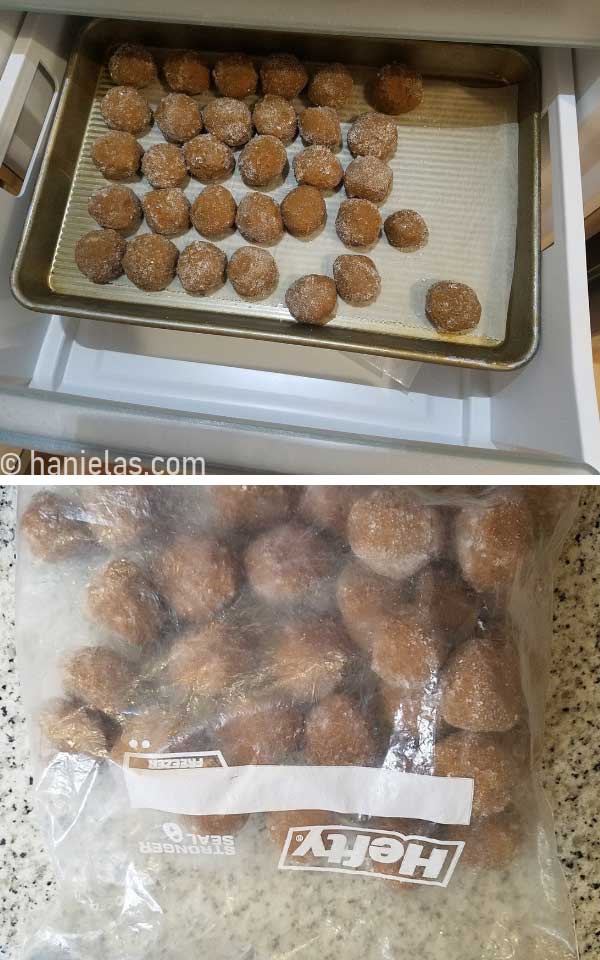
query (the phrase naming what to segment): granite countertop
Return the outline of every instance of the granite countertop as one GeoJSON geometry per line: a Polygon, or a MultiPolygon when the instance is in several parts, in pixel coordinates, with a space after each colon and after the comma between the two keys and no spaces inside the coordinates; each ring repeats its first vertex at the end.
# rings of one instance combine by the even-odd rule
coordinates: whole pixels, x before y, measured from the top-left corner
{"type": "MultiPolygon", "coordinates": [[[[543,782],[555,814],[558,847],[574,905],[579,946],[582,958],[600,955],[600,929],[598,905],[600,898],[600,754],[597,743],[597,719],[600,709],[600,629],[598,625],[600,600],[600,488],[584,488],[578,519],[562,554],[555,585],[555,630],[551,679],[547,710],[547,731],[543,775],[543,782]]],[[[24,933],[35,921],[35,914],[53,894],[53,876],[32,812],[32,788],[23,711],[15,669],[14,634],[14,550],[15,496],[13,487],[0,487],[0,958],[16,960],[24,933]]]]}

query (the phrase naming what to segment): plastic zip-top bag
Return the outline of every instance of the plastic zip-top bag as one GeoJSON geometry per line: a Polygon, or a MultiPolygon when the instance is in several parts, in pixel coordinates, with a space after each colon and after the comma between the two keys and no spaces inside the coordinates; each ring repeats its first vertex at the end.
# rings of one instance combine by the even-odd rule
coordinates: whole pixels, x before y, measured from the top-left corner
{"type": "Polygon", "coordinates": [[[37,806],[57,874],[59,896],[24,948],[23,960],[169,960],[205,956],[223,960],[565,960],[576,956],[572,918],[556,853],[551,817],[537,780],[551,628],[552,562],[574,514],[576,491],[562,487],[417,488],[393,486],[106,486],[21,490],[17,598],[18,653],[34,759],[37,806]]]}

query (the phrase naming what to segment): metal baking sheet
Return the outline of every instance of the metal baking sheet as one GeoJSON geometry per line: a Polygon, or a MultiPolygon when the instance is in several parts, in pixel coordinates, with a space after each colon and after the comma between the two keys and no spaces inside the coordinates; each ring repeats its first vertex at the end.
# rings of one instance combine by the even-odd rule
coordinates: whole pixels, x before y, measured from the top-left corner
{"type": "MultiPolygon", "coordinates": [[[[497,368],[518,366],[531,356],[537,343],[537,187],[538,89],[536,68],[524,54],[513,49],[426,42],[389,45],[381,41],[344,40],[332,50],[324,37],[257,35],[251,31],[220,31],[192,28],[183,39],[180,26],[96,21],[86,28],[72,59],[47,158],[14,271],[14,292],[31,307],[108,319],[312,344],[379,355],[497,368]],[[176,278],[169,289],[158,294],[139,291],[124,277],[105,287],[93,285],[78,272],[72,254],[78,237],[97,226],[87,213],[87,198],[105,181],[90,160],[91,143],[106,130],[98,105],[110,84],[104,65],[111,45],[125,38],[149,43],[160,61],[164,49],[185,43],[201,49],[210,63],[226,49],[243,49],[259,57],[272,49],[292,49],[311,66],[329,59],[345,59],[355,76],[354,97],[340,113],[344,137],[353,117],[369,108],[363,94],[376,65],[392,58],[407,60],[425,73],[424,105],[399,119],[399,146],[392,163],[394,188],[381,209],[383,217],[399,207],[414,207],[424,215],[431,231],[428,245],[417,253],[403,254],[390,247],[384,237],[369,252],[382,275],[382,291],[376,302],[365,309],[340,302],[334,320],[324,328],[303,327],[292,322],[283,301],[286,288],[299,274],[331,271],[334,258],[346,250],[335,234],[335,214],[345,195],[342,189],[325,196],[329,219],[322,233],[309,242],[286,235],[271,249],[280,271],[280,284],[268,301],[248,302],[238,297],[228,283],[212,297],[189,297],[176,278]],[[482,320],[476,331],[464,337],[440,337],[424,316],[426,287],[437,279],[456,279],[474,286],[482,303],[482,320]],[[51,193],[61,172],[69,178],[61,209],[51,193]],[[32,269],[45,293],[42,302],[30,292],[32,269]],[[48,238],[40,264],[38,229],[48,238]],[[53,217],[42,215],[49,204],[53,217]],[[67,144],[75,148],[73,157],[66,150],[67,144]]],[[[291,169],[283,183],[269,193],[279,202],[295,184],[290,164],[303,145],[298,138],[287,151],[291,169]]],[[[238,201],[248,189],[237,172],[226,183],[238,201]]],[[[228,255],[245,242],[237,232],[219,243],[228,255]]],[[[166,89],[159,83],[144,91],[154,106],[166,89]]],[[[184,188],[191,202],[204,186],[191,178],[184,188]]],[[[145,149],[162,139],[157,127],[140,140],[145,149]]],[[[180,249],[199,235],[193,230],[173,240],[180,249]]],[[[140,197],[151,188],[141,177],[130,185],[140,197]]],[[[351,159],[345,145],[339,155],[344,167],[351,159]]],[[[197,99],[204,102],[215,94],[211,92],[197,99]]]]}

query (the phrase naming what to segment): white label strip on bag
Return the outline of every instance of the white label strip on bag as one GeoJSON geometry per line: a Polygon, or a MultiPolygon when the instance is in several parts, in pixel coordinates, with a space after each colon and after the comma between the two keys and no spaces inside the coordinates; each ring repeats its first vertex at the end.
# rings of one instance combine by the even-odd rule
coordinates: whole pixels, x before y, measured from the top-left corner
{"type": "Polygon", "coordinates": [[[220,757],[189,753],[173,754],[126,753],[124,760],[124,773],[131,806],[189,815],[234,814],[274,811],[320,809],[349,814],[361,814],[370,816],[412,818],[446,824],[470,824],[474,781],[468,778],[442,777],[406,773],[390,769],[349,766],[285,766],[255,765],[232,767],[222,766],[220,757]]]}

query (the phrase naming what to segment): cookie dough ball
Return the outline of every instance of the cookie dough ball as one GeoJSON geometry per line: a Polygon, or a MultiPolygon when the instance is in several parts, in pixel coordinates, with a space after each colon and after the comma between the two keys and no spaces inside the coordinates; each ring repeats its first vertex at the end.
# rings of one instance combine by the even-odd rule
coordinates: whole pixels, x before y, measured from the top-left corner
{"type": "Polygon", "coordinates": [[[227,178],[232,174],[235,167],[235,158],[231,149],[210,133],[201,135],[186,143],[183,148],[185,163],[191,175],[202,182],[209,183],[227,178]]]}
{"type": "Polygon", "coordinates": [[[149,530],[152,521],[153,505],[148,488],[137,486],[106,486],[87,485],[79,487],[79,494],[82,505],[81,515],[90,524],[90,528],[97,541],[109,548],[120,548],[134,544],[149,530]]]}
{"type": "Polygon", "coordinates": [[[428,562],[438,556],[444,544],[444,529],[441,514],[435,507],[427,505],[408,488],[381,488],[358,500],[351,508],[348,519],[348,538],[353,551],[366,565],[377,573],[392,579],[401,580],[414,574],[428,562]]]}
{"type": "Polygon", "coordinates": [[[148,49],[139,44],[129,43],[123,43],[117,47],[110,58],[108,65],[108,71],[112,82],[116,84],[142,88],[153,83],[157,80],[157,68],[154,58],[148,49]]]}
{"type": "Polygon", "coordinates": [[[114,717],[124,711],[128,704],[130,691],[134,678],[132,664],[118,653],[102,646],[82,648],[68,657],[63,664],[63,685],[68,695],[80,701],[91,709],[103,712],[114,717]]]}
{"type": "Polygon", "coordinates": [[[394,581],[376,574],[358,560],[350,560],[343,569],[338,579],[336,590],[337,603],[347,631],[354,642],[366,651],[371,651],[376,628],[379,623],[400,612],[406,600],[406,595],[401,585],[394,581]]]}
{"type": "Polygon", "coordinates": [[[476,328],[481,318],[481,305],[474,290],[465,284],[449,281],[441,281],[431,286],[427,292],[426,303],[426,315],[440,333],[460,333],[476,328]]]}
{"type": "Polygon", "coordinates": [[[361,247],[370,246],[378,240],[381,229],[381,217],[377,208],[371,201],[356,198],[343,201],[340,205],[336,219],[336,231],[339,238],[347,247],[361,247]]]}
{"type": "Polygon", "coordinates": [[[225,721],[219,733],[219,740],[222,744],[223,755],[228,765],[265,764],[277,764],[283,762],[289,755],[297,750],[301,740],[304,723],[302,712],[297,708],[277,703],[257,703],[248,707],[225,721]]]}
{"type": "Polygon", "coordinates": [[[287,520],[291,512],[293,487],[270,485],[260,486],[250,485],[206,487],[214,522],[219,529],[232,530],[256,531],[287,520]]]}
{"type": "Polygon", "coordinates": [[[253,111],[252,118],[254,126],[258,134],[277,137],[285,145],[291,144],[297,133],[297,115],[294,107],[290,102],[279,96],[267,95],[257,102],[253,111]]]}
{"type": "Polygon", "coordinates": [[[337,295],[335,283],[330,277],[316,274],[309,274],[297,279],[286,291],[285,302],[290,314],[299,322],[319,326],[325,324],[333,318],[337,304],[337,295]]]}
{"type": "Polygon", "coordinates": [[[264,600],[277,606],[296,603],[311,599],[311,595],[316,595],[335,574],[336,562],[335,552],[329,543],[316,531],[295,522],[289,522],[275,527],[255,539],[246,550],[244,561],[248,579],[254,592],[264,600]]]}
{"type": "Polygon", "coordinates": [[[158,126],[167,141],[175,143],[183,143],[192,139],[201,132],[203,125],[200,110],[196,101],[186,94],[180,93],[171,93],[161,99],[156,110],[155,117],[158,126]]]}
{"type": "Polygon", "coordinates": [[[206,130],[228,146],[233,148],[242,146],[248,142],[252,136],[252,119],[250,111],[247,105],[241,101],[225,97],[211,100],[203,109],[202,117],[206,130]]]}
{"type": "Polygon", "coordinates": [[[278,241],[283,234],[283,222],[280,207],[274,199],[262,193],[253,192],[245,195],[240,202],[237,209],[236,222],[237,227],[244,239],[251,243],[270,244],[278,241]]]}
{"type": "Polygon", "coordinates": [[[287,100],[292,100],[300,94],[308,82],[308,75],[304,67],[295,55],[286,53],[272,55],[264,59],[259,69],[263,93],[282,97],[287,100]]]}
{"type": "Polygon", "coordinates": [[[140,289],[148,291],[157,292],[166,289],[174,278],[178,254],[177,247],[167,238],[154,234],[144,234],[129,241],[123,260],[123,267],[129,280],[140,289]]]}
{"type": "Polygon", "coordinates": [[[74,258],[77,266],[81,273],[94,283],[99,284],[106,284],[118,278],[123,272],[123,260],[126,248],[126,244],[121,235],[114,230],[103,229],[91,231],[79,239],[75,246],[74,258]]]}
{"type": "Polygon", "coordinates": [[[353,85],[352,76],[347,67],[340,63],[332,63],[319,68],[312,77],[308,89],[308,99],[317,106],[339,109],[352,97],[353,85]]]}
{"type": "Polygon", "coordinates": [[[320,192],[314,187],[302,184],[291,191],[283,200],[281,206],[281,213],[285,227],[291,235],[300,238],[307,238],[323,227],[326,222],[327,216],[326,205],[320,192]]]}
{"type": "Polygon", "coordinates": [[[81,706],[68,700],[56,698],[45,705],[40,714],[39,727],[43,736],[55,750],[62,753],[81,754],[99,758],[106,758],[108,751],[106,730],[101,717],[81,706]]]}
{"type": "Polygon", "coordinates": [[[184,289],[189,293],[207,295],[219,289],[225,282],[227,259],[225,253],[212,243],[199,241],[195,241],[188,245],[180,254],[177,266],[177,273],[184,289]]]}
{"type": "Polygon", "coordinates": [[[377,753],[377,743],[373,732],[358,703],[348,695],[337,693],[325,698],[309,712],[305,726],[305,759],[308,764],[319,765],[345,765],[368,766],[374,763],[377,753]]]}
{"type": "Polygon", "coordinates": [[[144,155],[142,163],[142,172],[155,189],[180,186],[185,180],[188,172],[182,149],[174,144],[159,143],[152,146],[144,155]]]}
{"type": "Polygon", "coordinates": [[[403,209],[390,214],[384,221],[384,230],[388,241],[391,246],[408,252],[412,252],[424,246],[428,241],[429,233],[427,225],[423,218],[415,210],[403,209]]]}
{"type": "Polygon", "coordinates": [[[353,160],[345,170],[344,181],[347,196],[351,198],[355,197],[368,200],[374,203],[382,203],[386,198],[391,190],[393,177],[392,170],[385,162],[374,156],[361,156],[353,160]]]}
{"type": "Polygon", "coordinates": [[[276,685],[294,700],[305,703],[316,702],[334,692],[342,683],[351,664],[352,654],[348,640],[340,624],[331,618],[303,616],[288,620],[275,628],[272,639],[274,646],[271,662],[271,672],[276,685]]]}
{"type": "Polygon", "coordinates": [[[140,200],[129,187],[118,185],[112,185],[97,190],[90,198],[88,204],[88,212],[98,223],[101,227],[113,230],[131,232],[138,228],[141,223],[143,215],[140,200]]]}
{"type": "Polygon", "coordinates": [[[21,517],[20,529],[28,544],[31,553],[38,559],[50,562],[58,562],[78,555],[94,542],[94,536],[92,531],[76,502],[51,492],[41,492],[34,495],[21,517]]]}
{"type": "Polygon", "coordinates": [[[477,591],[487,593],[502,592],[509,586],[532,547],[533,541],[532,522],[525,498],[516,490],[498,491],[489,497],[477,500],[462,509],[456,517],[455,526],[456,552],[464,577],[477,591]]]}
{"type": "Polygon", "coordinates": [[[110,757],[113,762],[122,765],[125,753],[141,751],[148,748],[154,753],[168,752],[171,739],[175,732],[175,720],[171,711],[161,706],[149,705],[140,707],[136,705],[135,712],[127,712],[121,719],[122,724],[120,734],[110,750],[110,757]],[[150,746],[144,747],[144,741],[150,746]]]}
{"type": "Polygon", "coordinates": [[[146,99],[135,87],[119,86],[110,89],[102,99],[100,109],[107,126],[114,130],[128,132],[134,135],[139,135],[152,125],[152,112],[146,99]]]}
{"type": "Polygon", "coordinates": [[[353,123],[348,133],[347,139],[348,147],[353,156],[374,156],[383,161],[391,160],[397,149],[397,127],[395,121],[379,113],[367,112],[359,116],[353,123]]]}
{"type": "Polygon", "coordinates": [[[288,836],[290,829],[314,826],[323,826],[331,824],[336,824],[339,820],[339,814],[321,810],[296,810],[292,811],[275,811],[267,814],[266,823],[269,837],[279,849],[283,848],[288,836]]]}
{"type": "Polygon", "coordinates": [[[140,647],[146,647],[156,643],[160,636],[165,619],[163,606],[153,583],[143,569],[134,562],[124,558],[120,558],[109,563],[94,576],[87,589],[87,608],[91,619],[104,629],[114,634],[124,641],[140,647]]]}
{"type": "Polygon", "coordinates": [[[228,268],[228,278],[237,293],[241,296],[252,299],[263,299],[269,296],[277,287],[279,276],[276,262],[269,252],[256,247],[248,246],[240,248],[234,252],[229,261],[228,268]]]}
{"type": "Polygon", "coordinates": [[[107,180],[125,180],[138,174],[144,152],[142,147],[130,132],[114,131],[100,137],[93,145],[91,153],[92,161],[107,180]]]}
{"type": "Polygon", "coordinates": [[[552,537],[565,513],[570,514],[578,502],[580,491],[577,487],[569,486],[549,486],[539,485],[522,487],[522,490],[532,515],[534,530],[546,538],[552,537]]]}
{"type": "Polygon", "coordinates": [[[469,866],[476,869],[500,869],[506,867],[514,860],[523,844],[523,825],[515,811],[511,810],[497,815],[475,820],[468,826],[448,826],[444,832],[444,839],[465,842],[459,863],[459,869],[463,866],[469,866]]]}
{"type": "Polygon", "coordinates": [[[213,616],[233,600],[238,590],[238,574],[232,554],[226,545],[216,540],[181,534],[164,548],[161,554],[155,558],[154,573],[159,590],[178,617],[185,621],[202,622],[213,616]]]}
{"type": "Polygon", "coordinates": [[[520,775],[510,743],[506,738],[488,734],[471,734],[456,732],[435,744],[434,775],[439,776],[466,777],[474,779],[473,816],[488,816],[502,812],[511,801],[514,788],[520,775]]]}
{"type": "Polygon", "coordinates": [[[152,231],[163,236],[172,237],[190,228],[190,203],[181,188],[164,188],[151,191],[143,197],[143,208],[147,223],[152,231]]]}
{"type": "Polygon", "coordinates": [[[201,235],[212,240],[224,237],[235,227],[235,220],[237,209],[237,205],[230,191],[218,184],[207,186],[198,196],[191,207],[191,220],[194,227],[201,235]]]}
{"type": "Polygon", "coordinates": [[[170,680],[179,694],[186,698],[195,697],[222,698],[235,684],[239,684],[251,669],[252,659],[234,631],[224,623],[214,622],[177,640],[172,647],[167,660],[167,672],[170,680]]]}
{"type": "Polygon", "coordinates": [[[210,86],[210,74],[209,69],[201,57],[195,50],[183,50],[171,51],[164,60],[163,71],[167,84],[173,91],[190,95],[198,95],[208,90],[210,86]]]}
{"type": "Polygon", "coordinates": [[[473,634],[476,627],[481,604],[477,602],[475,595],[453,569],[435,562],[421,570],[414,580],[413,593],[413,601],[423,622],[429,622],[434,630],[441,631],[453,642],[473,634]]]}
{"type": "Polygon", "coordinates": [[[332,107],[308,107],[299,116],[299,128],[301,137],[305,146],[320,145],[336,150],[341,144],[341,128],[337,113],[332,107]]]}
{"type": "Polygon", "coordinates": [[[178,819],[188,832],[197,836],[226,837],[232,837],[239,834],[249,819],[249,814],[231,814],[227,815],[181,815],[178,819]]]}
{"type": "Polygon", "coordinates": [[[394,62],[384,66],[378,71],[371,88],[371,96],[373,104],[377,110],[385,114],[400,114],[412,111],[419,106],[423,99],[423,85],[421,75],[404,64],[394,62]]]}
{"type": "Polygon", "coordinates": [[[341,537],[345,536],[347,519],[350,508],[356,499],[362,495],[364,489],[359,486],[322,485],[309,485],[304,488],[298,507],[300,513],[306,521],[319,528],[330,531],[341,537]]]}
{"type": "Polygon", "coordinates": [[[251,58],[244,53],[234,53],[218,59],[213,69],[213,79],[218,90],[224,97],[238,99],[242,99],[255,93],[258,85],[258,75],[251,58]]]}
{"type": "Polygon", "coordinates": [[[381,287],[381,278],[375,264],[369,257],[362,255],[339,255],[333,263],[333,274],[338,294],[346,302],[360,305],[372,303],[379,294],[381,287]]]}
{"type": "Polygon", "coordinates": [[[314,145],[307,148],[295,156],[293,162],[294,174],[298,183],[316,187],[321,190],[334,190],[343,179],[343,169],[339,160],[328,148],[318,145],[314,145]]]}
{"type": "Polygon", "coordinates": [[[522,716],[523,705],[518,656],[512,644],[495,637],[490,639],[475,638],[464,642],[452,654],[444,671],[442,704],[441,708],[444,719],[452,726],[477,733],[505,732],[516,726],[522,716]]]}
{"type": "Polygon", "coordinates": [[[281,178],[287,164],[287,157],[285,149],[280,140],[274,136],[257,136],[245,145],[240,155],[239,162],[239,169],[242,179],[247,186],[254,187],[271,187],[281,178]]]}
{"type": "Polygon", "coordinates": [[[418,616],[408,611],[400,614],[383,615],[374,626],[371,634],[372,668],[386,684],[417,692],[425,688],[431,689],[437,681],[440,670],[447,656],[448,646],[446,639],[427,628],[418,616]]]}

